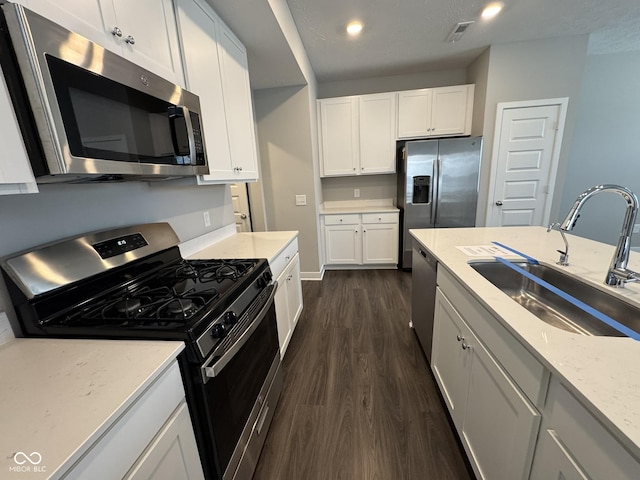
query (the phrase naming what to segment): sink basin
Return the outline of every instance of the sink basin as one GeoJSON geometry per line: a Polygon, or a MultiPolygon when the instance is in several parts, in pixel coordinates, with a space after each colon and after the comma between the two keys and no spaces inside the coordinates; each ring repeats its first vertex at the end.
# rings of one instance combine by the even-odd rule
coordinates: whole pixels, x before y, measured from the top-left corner
{"type": "MultiPolygon", "coordinates": [[[[575,333],[600,336],[627,336],[606,323],[577,307],[563,298],[500,262],[470,262],[470,266],[511,298],[549,325],[575,333]]],[[[524,262],[514,262],[512,263],[633,330],[640,333],[640,308],[619,299],[593,286],[543,264],[531,264],[524,262]]]]}

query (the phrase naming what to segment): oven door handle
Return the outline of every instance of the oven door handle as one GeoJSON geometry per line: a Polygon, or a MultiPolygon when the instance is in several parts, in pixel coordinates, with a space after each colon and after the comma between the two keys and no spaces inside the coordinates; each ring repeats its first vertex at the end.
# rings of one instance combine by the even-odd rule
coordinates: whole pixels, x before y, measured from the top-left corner
{"type": "Polygon", "coordinates": [[[206,365],[202,367],[202,378],[205,383],[211,378],[213,378],[220,374],[220,373],[233,357],[242,347],[246,343],[268,312],[273,302],[277,288],[277,283],[275,280],[270,287],[266,287],[272,289],[267,301],[254,320],[247,329],[238,339],[231,348],[224,353],[221,357],[217,358],[211,366],[206,365]]]}

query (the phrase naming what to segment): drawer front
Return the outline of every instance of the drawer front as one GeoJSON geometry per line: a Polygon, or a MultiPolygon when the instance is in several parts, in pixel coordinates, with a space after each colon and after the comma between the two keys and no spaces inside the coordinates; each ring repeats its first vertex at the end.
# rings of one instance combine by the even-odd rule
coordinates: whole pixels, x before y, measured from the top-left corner
{"type": "Polygon", "coordinates": [[[273,278],[277,279],[281,273],[286,267],[287,265],[293,258],[298,251],[298,242],[297,237],[289,243],[270,263],[270,267],[272,272],[273,278]]]}
{"type": "Polygon", "coordinates": [[[360,214],[346,214],[342,215],[324,215],[324,225],[335,225],[360,224],[360,214]]]}
{"type": "Polygon", "coordinates": [[[362,214],[362,224],[388,223],[398,223],[398,212],[388,212],[386,213],[372,213],[362,214]]]}

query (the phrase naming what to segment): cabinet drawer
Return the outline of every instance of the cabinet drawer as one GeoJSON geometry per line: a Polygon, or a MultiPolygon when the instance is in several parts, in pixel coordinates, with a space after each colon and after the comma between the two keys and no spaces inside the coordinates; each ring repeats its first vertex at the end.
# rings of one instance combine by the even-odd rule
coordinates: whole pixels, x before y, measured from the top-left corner
{"type": "Polygon", "coordinates": [[[346,214],[342,215],[324,215],[324,225],[335,225],[360,224],[360,214],[346,214]]]}
{"type": "Polygon", "coordinates": [[[298,251],[298,241],[296,237],[295,239],[290,242],[270,263],[270,266],[272,273],[274,279],[277,279],[281,273],[286,267],[287,265],[293,258],[298,251]]]}
{"type": "Polygon", "coordinates": [[[362,214],[362,224],[388,223],[398,223],[398,213],[390,212],[385,213],[372,213],[362,214]]]}

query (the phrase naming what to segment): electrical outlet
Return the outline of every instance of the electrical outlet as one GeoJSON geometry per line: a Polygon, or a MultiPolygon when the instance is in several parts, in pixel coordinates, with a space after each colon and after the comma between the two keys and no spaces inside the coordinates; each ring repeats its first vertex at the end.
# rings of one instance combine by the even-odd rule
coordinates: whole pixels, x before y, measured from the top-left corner
{"type": "Polygon", "coordinates": [[[359,198],[360,196],[360,189],[356,189],[358,188],[354,189],[354,198],[359,198]]]}
{"type": "Polygon", "coordinates": [[[633,231],[634,234],[640,232],[640,224],[634,224],[633,231]]]}
{"type": "Polygon", "coordinates": [[[303,206],[307,205],[307,200],[306,195],[296,195],[295,197],[296,205],[299,206],[303,206]]]}
{"type": "Polygon", "coordinates": [[[208,211],[204,211],[203,214],[203,218],[205,227],[209,227],[211,226],[210,215],[208,211]]]}

